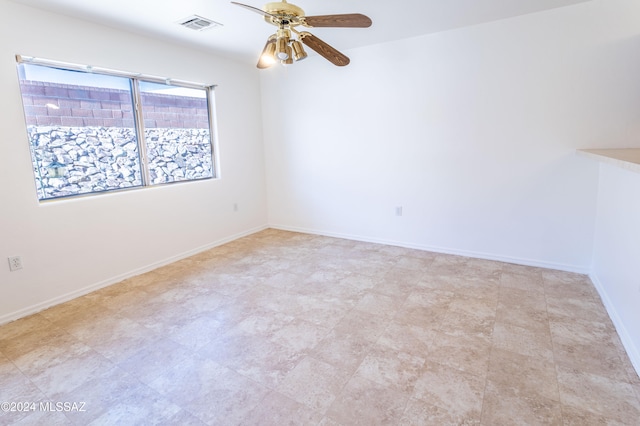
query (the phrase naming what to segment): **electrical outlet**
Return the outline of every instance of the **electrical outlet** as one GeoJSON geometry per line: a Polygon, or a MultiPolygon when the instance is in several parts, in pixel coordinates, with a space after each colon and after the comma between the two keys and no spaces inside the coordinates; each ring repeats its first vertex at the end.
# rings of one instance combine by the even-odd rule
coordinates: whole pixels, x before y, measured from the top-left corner
{"type": "Polygon", "coordinates": [[[233,210],[234,212],[238,212],[239,208],[238,209],[238,205],[239,204],[235,203],[233,205],[233,210]]]}
{"type": "Polygon", "coordinates": [[[402,206],[398,206],[395,208],[396,216],[402,216],[403,214],[403,208],[402,206]]]}
{"type": "Polygon", "coordinates": [[[22,261],[20,256],[13,256],[15,257],[10,257],[8,258],[10,271],[14,271],[19,270],[23,268],[22,261]]]}

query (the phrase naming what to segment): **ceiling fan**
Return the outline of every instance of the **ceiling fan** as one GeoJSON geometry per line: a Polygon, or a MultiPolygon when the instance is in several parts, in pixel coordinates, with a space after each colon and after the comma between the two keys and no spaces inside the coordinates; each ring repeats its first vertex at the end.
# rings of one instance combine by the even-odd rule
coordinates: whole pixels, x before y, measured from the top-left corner
{"type": "Polygon", "coordinates": [[[302,44],[307,46],[337,66],[346,66],[351,61],[348,57],[317,37],[306,31],[299,31],[295,28],[301,26],[309,28],[320,27],[366,28],[372,25],[371,19],[365,15],[356,13],[312,16],[305,16],[305,12],[300,7],[283,0],[278,2],[267,3],[262,9],[236,2],[232,3],[258,13],[264,16],[265,21],[278,27],[277,32],[270,36],[263,50],[257,65],[258,69],[265,69],[278,62],[285,64],[292,64],[294,60],[299,61],[307,57],[302,44]]]}

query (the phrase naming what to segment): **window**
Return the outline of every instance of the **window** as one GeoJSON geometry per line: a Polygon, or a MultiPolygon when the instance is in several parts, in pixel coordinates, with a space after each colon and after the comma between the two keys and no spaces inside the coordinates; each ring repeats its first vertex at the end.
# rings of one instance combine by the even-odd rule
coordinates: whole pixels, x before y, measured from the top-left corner
{"type": "Polygon", "coordinates": [[[215,177],[213,154],[211,108],[213,87],[152,77],[130,76],[125,73],[105,70],[87,72],[79,66],[39,63],[19,57],[18,70],[38,198],[44,200],[123,189],[211,178],[215,177]]]}

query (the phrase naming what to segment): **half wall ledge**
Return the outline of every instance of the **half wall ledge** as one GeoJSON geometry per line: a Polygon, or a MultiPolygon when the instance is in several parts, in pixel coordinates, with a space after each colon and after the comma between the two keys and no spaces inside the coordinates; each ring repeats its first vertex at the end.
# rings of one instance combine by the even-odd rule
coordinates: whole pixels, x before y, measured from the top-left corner
{"type": "Polygon", "coordinates": [[[640,148],[626,148],[624,149],[580,149],[576,151],[577,154],[583,156],[591,158],[601,162],[608,163],[640,174],[640,148]]]}

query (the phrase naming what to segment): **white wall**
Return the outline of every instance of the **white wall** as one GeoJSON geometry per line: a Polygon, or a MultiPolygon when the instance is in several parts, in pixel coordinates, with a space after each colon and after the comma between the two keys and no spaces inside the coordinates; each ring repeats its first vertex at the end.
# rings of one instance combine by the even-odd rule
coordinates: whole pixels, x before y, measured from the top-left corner
{"type": "Polygon", "coordinates": [[[640,290],[640,174],[607,164],[600,164],[599,194],[593,262],[592,278],[600,292],[632,361],[640,375],[640,290]]]}
{"type": "MultiPolygon", "coordinates": [[[[639,146],[640,65],[640,2],[633,0],[596,0],[583,4],[457,30],[347,51],[353,62],[346,68],[335,67],[317,56],[283,69],[278,67],[261,75],[266,158],[269,221],[272,226],[484,257],[583,272],[590,270],[597,189],[597,165],[575,158],[574,149],[588,147],[639,146]],[[395,217],[395,205],[404,207],[404,216],[395,217]]],[[[322,39],[322,28],[313,31],[322,39]]]]}
{"type": "Polygon", "coordinates": [[[259,78],[254,68],[205,53],[0,0],[0,127],[2,131],[0,142],[0,322],[4,322],[83,292],[93,286],[100,286],[202,248],[263,227],[267,224],[264,173],[259,78]],[[38,204],[36,195],[16,69],[15,54],[25,55],[216,84],[216,100],[219,139],[220,179],[38,204]],[[9,272],[7,256],[22,255],[24,270],[9,272]],[[238,203],[239,211],[234,214],[233,203],[238,203]]]}

